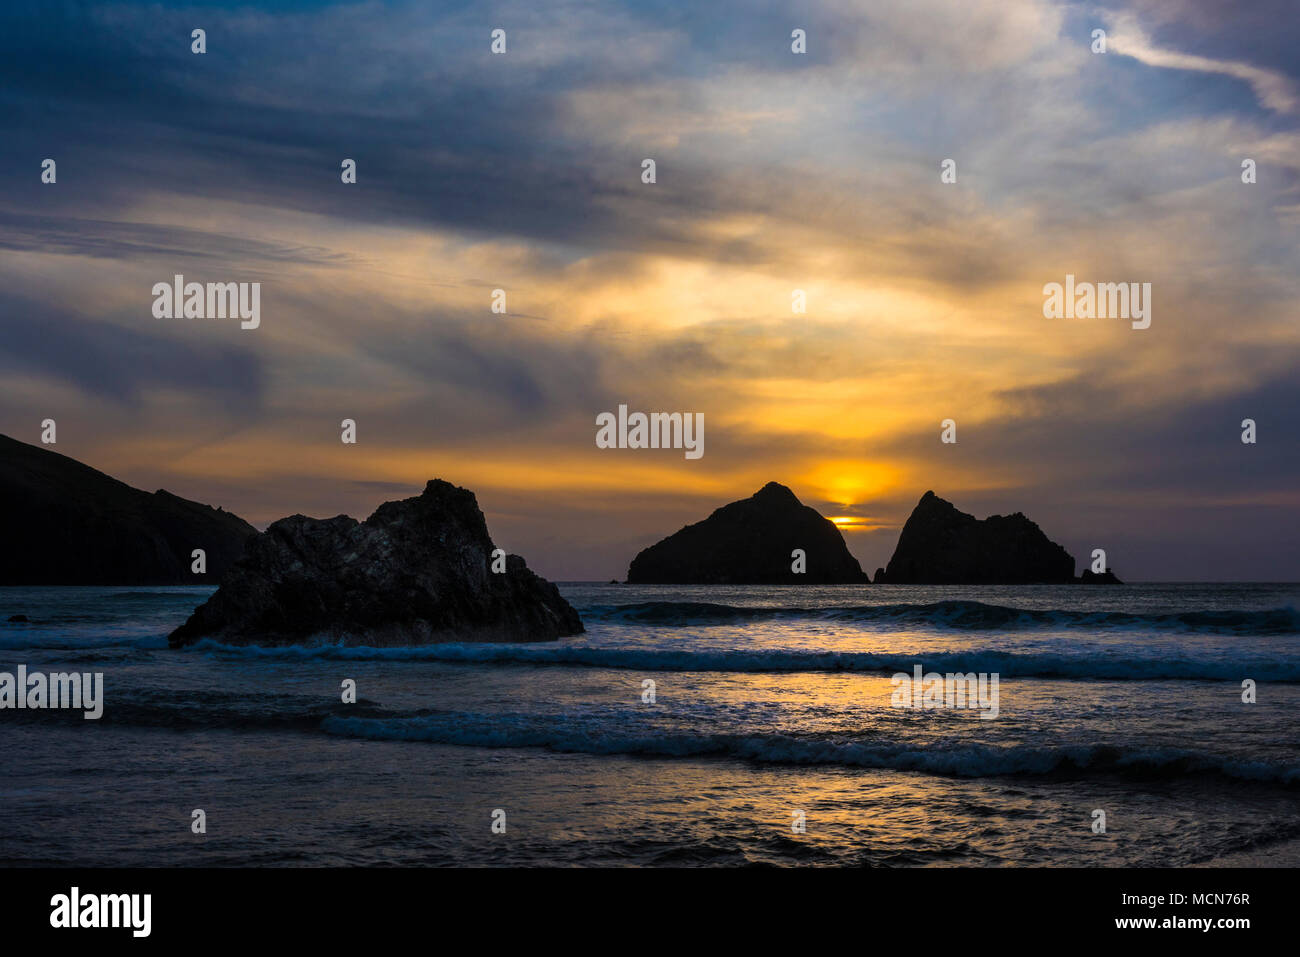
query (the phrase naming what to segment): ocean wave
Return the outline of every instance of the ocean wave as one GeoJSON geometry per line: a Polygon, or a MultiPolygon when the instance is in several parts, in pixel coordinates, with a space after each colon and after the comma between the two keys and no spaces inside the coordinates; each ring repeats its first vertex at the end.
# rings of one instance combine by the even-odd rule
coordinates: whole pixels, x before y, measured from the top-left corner
{"type": "Polygon", "coordinates": [[[704,651],[594,647],[586,645],[509,645],[474,643],[437,644],[420,647],[381,647],[326,645],[272,647],[228,646],[207,639],[192,647],[227,659],[258,660],[424,661],[486,665],[504,664],[609,668],[646,671],[752,673],[844,672],[884,673],[909,672],[919,663],[926,671],[996,673],[1003,677],[1120,680],[1253,680],[1288,683],[1300,682],[1300,659],[1242,657],[1161,659],[1132,656],[1067,655],[1052,653],[1018,653],[984,650],[916,654],[785,650],[730,650],[704,651]]]}
{"type": "Polygon", "coordinates": [[[1097,611],[1024,609],[966,600],[948,600],[922,604],[894,604],[816,608],[739,606],[701,602],[656,601],[617,605],[595,605],[581,610],[586,617],[601,620],[669,626],[723,625],[775,619],[808,619],[826,621],[900,623],[961,629],[1080,628],[1139,629],[1260,635],[1300,633],[1300,612],[1293,607],[1253,610],[1203,610],[1150,614],[1116,611],[1097,611]]]}
{"type": "Polygon", "coordinates": [[[403,718],[327,717],[320,727],[329,734],[374,740],[414,741],[487,748],[543,748],[557,752],[655,757],[728,757],[759,763],[838,766],[889,769],[959,777],[982,777],[1089,772],[1165,778],[1192,775],[1209,775],[1288,786],[1300,785],[1300,766],[1257,760],[1253,761],[1179,749],[1146,748],[1128,749],[1102,745],[1001,747],[977,744],[923,746],[911,744],[840,741],[771,734],[700,734],[655,732],[635,734],[554,723],[510,724],[501,716],[445,714],[403,718]]]}
{"type": "MultiPolygon", "coordinates": [[[[351,704],[300,695],[252,699],[242,694],[208,690],[188,689],[183,691],[138,691],[129,696],[109,694],[104,702],[101,717],[94,721],[94,725],[177,730],[280,731],[320,732],[322,721],[333,715],[372,717],[394,720],[395,713],[364,697],[351,704]]],[[[14,724],[88,726],[81,709],[26,709],[5,710],[6,720],[14,724]]],[[[399,717],[412,717],[429,713],[423,710],[401,713],[399,717]]]]}

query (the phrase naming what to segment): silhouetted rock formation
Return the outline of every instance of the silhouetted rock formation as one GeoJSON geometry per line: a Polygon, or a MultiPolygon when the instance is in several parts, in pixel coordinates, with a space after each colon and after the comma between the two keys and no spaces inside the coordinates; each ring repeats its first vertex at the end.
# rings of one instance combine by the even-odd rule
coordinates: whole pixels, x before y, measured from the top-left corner
{"type": "Polygon", "coordinates": [[[702,521],[686,527],[640,552],[632,561],[627,576],[627,584],[817,584],[862,583],[869,581],[857,561],[849,552],[838,528],[812,508],[802,505],[790,489],[772,481],[750,498],[724,505],[702,521]],[[792,572],[794,549],[802,549],[806,556],[806,572],[792,572]]]}
{"type": "Polygon", "coordinates": [[[504,573],[491,571],[493,545],[473,492],[433,479],[419,496],[383,504],[363,524],[345,515],[322,520],[296,515],[278,521],[248,543],[244,557],[225,574],[216,593],[168,638],[174,648],[208,637],[230,644],[289,645],[315,637],[357,645],[414,645],[446,641],[540,641],[583,632],[579,616],[551,583],[532,573],[520,556],[506,556],[504,573]]]}
{"type": "Polygon", "coordinates": [[[1084,584],[1122,584],[1112,570],[1108,569],[1101,573],[1096,573],[1089,569],[1085,569],[1081,574],[1079,578],[1079,583],[1084,584]]]}
{"type": "Polygon", "coordinates": [[[0,585],[152,585],[213,583],[241,554],[245,542],[257,530],[235,515],[161,491],[149,495],[63,455],[0,435],[0,526],[4,531],[6,548],[0,549],[0,585]],[[191,573],[193,549],[205,550],[206,574],[191,573]]]}
{"type": "Polygon", "coordinates": [[[1047,538],[1036,524],[1020,513],[978,520],[927,490],[905,524],[894,553],[886,569],[884,581],[890,584],[1017,584],[1074,582],[1074,558],[1061,547],[1047,538]]]}

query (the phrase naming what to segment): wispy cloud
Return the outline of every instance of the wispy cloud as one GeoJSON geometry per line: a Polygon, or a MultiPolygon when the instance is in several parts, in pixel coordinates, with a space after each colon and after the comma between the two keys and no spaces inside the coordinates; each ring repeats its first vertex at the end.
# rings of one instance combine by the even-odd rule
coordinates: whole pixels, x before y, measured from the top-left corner
{"type": "Polygon", "coordinates": [[[1108,27],[1108,46],[1113,52],[1134,58],[1148,65],[1162,68],[1216,74],[1231,77],[1248,83],[1263,106],[1279,113],[1295,113],[1300,105],[1293,79],[1278,71],[1262,68],[1249,63],[1185,53],[1156,46],[1142,29],[1133,13],[1105,13],[1108,27]]]}

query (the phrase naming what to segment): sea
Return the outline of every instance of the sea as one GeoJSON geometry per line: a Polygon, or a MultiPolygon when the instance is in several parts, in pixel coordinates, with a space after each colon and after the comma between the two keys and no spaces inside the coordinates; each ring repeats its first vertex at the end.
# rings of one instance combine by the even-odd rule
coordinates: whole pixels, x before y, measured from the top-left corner
{"type": "Polygon", "coordinates": [[[89,721],[77,710],[0,710],[0,865],[7,866],[890,866],[1185,866],[1300,838],[1300,586],[1292,584],[1150,584],[1111,586],[953,586],[697,587],[560,583],[588,631],[557,642],[382,648],[309,643],[285,648],[231,647],[212,642],[172,651],[165,641],[211,588],[0,588],[0,671],[103,673],[103,717],[89,721]],[[997,714],[968,707],[907,707],[896,674],[996,674],[997,714]]]}

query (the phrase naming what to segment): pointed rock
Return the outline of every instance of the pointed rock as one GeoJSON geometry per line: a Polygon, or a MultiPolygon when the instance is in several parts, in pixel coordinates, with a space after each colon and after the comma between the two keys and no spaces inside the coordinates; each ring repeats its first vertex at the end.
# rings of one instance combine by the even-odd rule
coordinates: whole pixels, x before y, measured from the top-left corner
{"type": "Polygon", "coordinates": [[[812,508],[803,505],[789,488],[771,481],[751,497],[720,507],[705,520],[688,526],[640,552],[631,563],[627,577],[627,584],[817,584],[864,583],[868,581],[857,560],[850,554],[838,528],[812,508]],[[792,570],[794,549],[802,549],[806,557],[806,572],[797,574],[792,570]]]}
{"type": "Polygon", "coordinates": [[[1020,513],[977,520],[928,490],[922,497],[902,529],[894,554],[885,571],[885,580],[891,584],[1013,584],[1074,582],[1075,560],[1064,548],[1048,539],[1038,526],[1020,513]]]}

